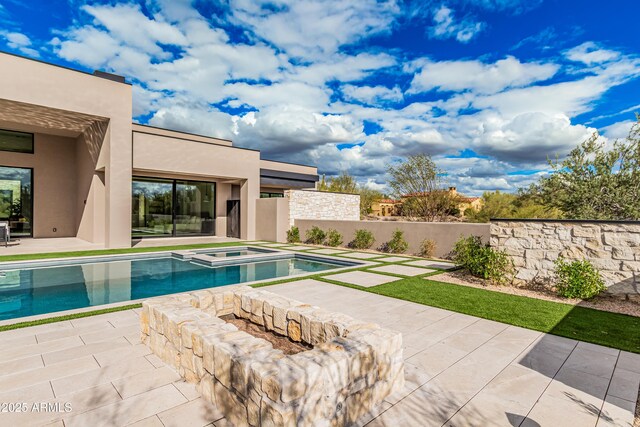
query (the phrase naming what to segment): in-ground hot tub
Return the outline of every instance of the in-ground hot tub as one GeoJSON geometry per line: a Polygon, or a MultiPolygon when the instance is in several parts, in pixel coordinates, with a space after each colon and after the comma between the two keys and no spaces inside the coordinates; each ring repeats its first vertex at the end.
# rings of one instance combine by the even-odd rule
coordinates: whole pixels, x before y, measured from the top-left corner
{"type": "Polygon", "coordinates": [[[189,382],[196,383],[203,396],[215,403],[229,421],[235,425],[268,426],[349,426],[369,412],[387,396],[404,385],[404,370],[401,334],[337,313],[333,313],[264,291],[241,286],[230,288],[217,288],[156,298],[144,302],[141,317],[142,339],[156,355],[176,369],[189,382]]]}

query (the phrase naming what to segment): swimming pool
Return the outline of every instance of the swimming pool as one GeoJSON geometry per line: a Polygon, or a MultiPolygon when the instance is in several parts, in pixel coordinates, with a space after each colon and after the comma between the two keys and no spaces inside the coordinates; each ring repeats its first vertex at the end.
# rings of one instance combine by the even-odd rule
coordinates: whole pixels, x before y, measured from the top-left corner
{"type": "Polygon", "coordinates": [[[128,256],[94,257],[82,260],[64,260],[0,264],[0,320],[12,319],[22,317],[147,298],[162,295],[201,289],[324,271],[351,266],[358,263],[308,255],[269,251],[274,254],[265,259],[248,257],[230,265],[223,258],[219,264],[206,265],[187,259],[176,258],[171,252],[128,256]]]}

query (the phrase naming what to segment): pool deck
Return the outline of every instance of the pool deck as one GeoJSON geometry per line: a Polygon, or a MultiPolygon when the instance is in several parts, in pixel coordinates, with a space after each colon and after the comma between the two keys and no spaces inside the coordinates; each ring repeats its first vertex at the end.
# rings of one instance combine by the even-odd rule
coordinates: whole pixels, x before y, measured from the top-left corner
{"type": "MultiPolygon", "coordinates": [[[[541,333],[500,323],[313,280],[300,280],[264,289],[403,332],[407,384],[404,390],[390,397],[360,424],[373,427],[449,425],[544,426],[631,426],[640,382],[640,355],[541,333]]],[[[0,333],[0,402],[27,402],[30,410],[33,402],[71,403],[71,412],[0,413],[0,425],[113,426],[228,426],[214,405],[204,402],[193,386],[184,382],[139,342],[138,309],[119,312],[0,333]]]]}

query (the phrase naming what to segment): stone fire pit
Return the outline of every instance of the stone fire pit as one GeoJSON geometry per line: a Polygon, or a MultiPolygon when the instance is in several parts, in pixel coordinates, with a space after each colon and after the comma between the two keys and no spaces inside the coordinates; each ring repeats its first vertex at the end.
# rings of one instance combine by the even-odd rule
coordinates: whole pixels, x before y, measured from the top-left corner
{"type": "Polygon", "coordinates": [[[264,291],[240,286],[229,288],[217,288],[156,298],[144,301],[141,316],[142,339],[158,357],[175,368],[187,381],[195,383],[203,396],[216,404],[230,422],[239,426],[337,426],[350,425],[369,412],[387,396],[404,385],[404,371],[401,334],[339,314],[330,312],[264,291]]]}

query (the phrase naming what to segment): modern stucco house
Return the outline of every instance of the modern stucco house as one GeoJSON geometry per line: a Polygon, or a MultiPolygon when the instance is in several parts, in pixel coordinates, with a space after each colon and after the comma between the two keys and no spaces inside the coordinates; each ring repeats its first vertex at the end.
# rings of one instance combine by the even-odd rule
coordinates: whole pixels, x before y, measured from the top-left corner
{"type": "Polygon", "coordinates": [[[86,73],[5,53],[0,53],[0,206],[0,221],[8,221],[14,236],[39,238],[75,237],[110,248],[131,246],[132,239],[145,237],[198,236],[227,236],[253,239],[256,234],[256,201],[261,197],[277,197],[286,189],[315,187],[318,177],[315,167],[264,160],[256,150],[234,147],[231,141],[152,127],[132,123],[132,87],[122,77],[100,72],[86,73]]]}

